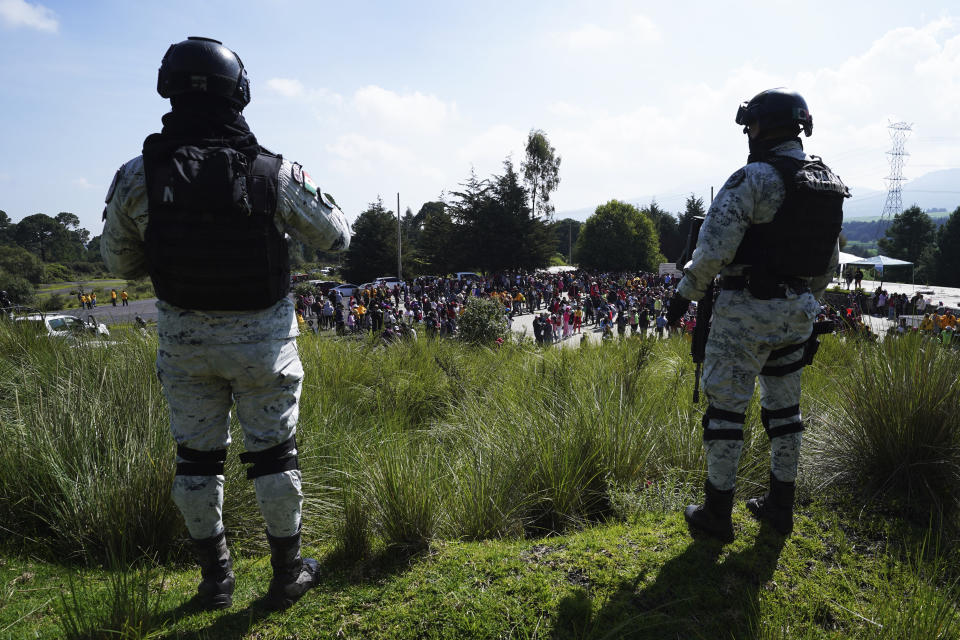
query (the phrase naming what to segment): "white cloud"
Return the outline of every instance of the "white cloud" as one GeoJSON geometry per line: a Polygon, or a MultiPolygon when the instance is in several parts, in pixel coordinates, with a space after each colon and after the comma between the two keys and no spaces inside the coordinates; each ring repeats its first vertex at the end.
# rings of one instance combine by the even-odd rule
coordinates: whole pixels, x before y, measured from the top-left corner
{"type": "Polygon", "coordinates": [[[590,49],[605,48],[621,44],[624,38],[622,32],[597,26],[593,24],[586,24],[579,28],[561,35],[561,42],[572,49],[590,49]]]}
{"type": "Polygon", "coordinates": [[[433,95],[426,95],[419,92],[401,94],[373,85],[369,85],[356,91],[353,101],[358,113],[392,127],[423,132],[437,131],[457,115],[456,103],[447,103],[433,95]]]}
{"type": "Polygon", "coordinates": [[[97,188],[92,184],[84,177],[79,177],[71,180],[71,184],[77,187],[85,190],[97,188]]]}
{"type": "Polygon", "coordinates": [[[299,80],[292,78],[270,78],[267,83],[269,89],[287,98],[294,98],[304,95],[304,86],[299,80]]]}
{"type": "Polygon", "coordinates": [[[587,114],[587,110],[580,106],[566,101],[558,101],[550,104],[547,108],[551,114],[564,118],[576,118],[585,116],[587,114]]]}
{"type": "Polygon", "coordinates": [[[571,31],[560,33],[555,36],[559,42],[568,48],[580,51],[587,50],[603,50],[615,48],[625,45],[643,45],[656,44],[662,42],[662,37],[658,27],[650,18],[640,14],[636,14],[627,19],[623,24],[612,27],[601,26],[591,23],[587,23],[571,31]]]}
{"type": "Polygon", "coordinates": [[[359,134],[346,134],[338,137],[334,143],[326,146],[327,150],[344,160],[354,163],[369,166],[376,162],[384,162],[392,164],[403,164],[408,162],[412,159],[412,155],[409,151],[385,141],[373,139],[359,134]]]}
{"type": "Polygon", "coordinates": [[[501,172],[503,160],[510,154],[518,169],[528,132],[508,125],[499,124],[492,126],[473,136],[457,148],[456,155],[461,175],[456,178],[459,180],[466,176],[471,164],[481,177],[501,172]]]}
{"type": "Polygon", "coordinates": [[[30,3],[23,0],[0,0],[0,21],[9,28],[25,27],[47,32],[56,33],[59,28],[59,23],[54,12],[43,5],[30,3]]]}
{"type": "Polygon", "coordinates": [[[650,18],[640,14],[632,16],[628,24],[628,35],[633,38],[649,44],[658,43],[663,39],[658,27],[650,18]]]}

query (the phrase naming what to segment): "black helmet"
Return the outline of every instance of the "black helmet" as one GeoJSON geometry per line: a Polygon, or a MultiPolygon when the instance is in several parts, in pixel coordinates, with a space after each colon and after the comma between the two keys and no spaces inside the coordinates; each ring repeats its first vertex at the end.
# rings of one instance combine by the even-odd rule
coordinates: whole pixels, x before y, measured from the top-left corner
{"type": "Polygon", "coordinates": [[[756,95],[748,102],[742,103],[739,108],[735,120],[737,124],[745,126],[759,122],[761,133],[766,130],[786,128],[795,125],[799,125],[808,137],[812,134],[813,121],[804,98],[800,94],[781,87],[764,91],[756,95]]]}
{"type": "Polygon", "coordinates": [[[219,96],[226,99],[241,110],[250,102],[249,83],[245,69],[238,55],[226,47],[218,40],[202,37],[189,37],[186,41],[171,45],[164,56],[158,74],[157,91],[163,98],[170,98],[177,95],[198,93],[219,96]]]}

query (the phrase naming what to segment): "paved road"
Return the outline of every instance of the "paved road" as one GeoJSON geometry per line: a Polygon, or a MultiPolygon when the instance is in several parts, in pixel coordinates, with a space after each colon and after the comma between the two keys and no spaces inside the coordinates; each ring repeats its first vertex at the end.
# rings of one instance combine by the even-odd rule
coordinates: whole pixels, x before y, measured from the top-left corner
{"type": "Polygon", "coordinates": [[[89,315],[93,315],[97,320],[109,326],[122,323],[133,323],[135,315],[139,315],[148,322],[157,320],[156,298],[139,300],[131,300],[125,308],[120,303],[115,307],[108,303],[99,305],[93,309],[81,309],[76,306],[65,309],[61,313],[76,316],[86,320],[89,315]]]}

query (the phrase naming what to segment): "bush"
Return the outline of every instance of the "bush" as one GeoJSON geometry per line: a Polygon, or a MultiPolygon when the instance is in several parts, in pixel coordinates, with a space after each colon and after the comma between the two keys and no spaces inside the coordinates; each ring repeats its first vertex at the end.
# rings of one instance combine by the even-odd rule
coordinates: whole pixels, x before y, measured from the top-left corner
{"type": "Polygon", "coordinates": [[[74,273],[70,269],[63,265],[58,263],[47,263],[44,267],[43,281],[47,283],[58,282],[64,282],[74,280],[74,273]]]}
{"type": "Polygon", "coordinates": [[[6,290],[12,303],[23,305],[29,305],[34,299],[35,293],[34,286],[26,278],[12,274],[0,269],[0,290],[6,290]]]}
{"type": "Polygon", "coordinates": [[[311,285],[306,282],[301,282],[296,284],[293,288],[293,293],[298,296],[304,296],[311,295],[315,293],[315,289],[313,285],[311,285]]]}
{"type": "Polygon", "coordinates": [[[808,438],[808,447],[814,451],[808,464],[823,485],[854,490],[867,501],[875,501],[909,512],[957,513],[960,507],[960,385],[956,373],[960,358],[957,353],[919,335],[909,334],[878,344],[857,341],[848,343],[847,348],[859,350],[859,357],[841,371],[834,385],[836,392],[820,400],[818,427],[808,438]]]}
{"type": "Polygon", "coordinates": [[[19,276],[34,284],[41,282],[44,272],[44,264],[38,257],[29,251],[19,246],[8,245],[0,247],[0,271],[4,271],[11,275],[19,276]]]}
{"type": "Polygon", "coordinates": [[[156,296],[151,280],[147,278],[139,280],[128,281],[125,287],[131,300],[151,298],[156,296]]]}
{"type": "Polygon", "coordinates": [[[458,322],[460,339],[475,344],[492,345],[499,338],[507,337],[507,328],[504,316],[505,308],[500,304],[492,300],[472,297],[467,300],[465,310],[458,322]]]}
{"type": "Polygon", "coordinates": [[[67,308],[70,300],[67,296],[57,293],[42,299],[39,304],[39,308],[43,311],[47,312],[54,311],[59,311],[67,308]]]}

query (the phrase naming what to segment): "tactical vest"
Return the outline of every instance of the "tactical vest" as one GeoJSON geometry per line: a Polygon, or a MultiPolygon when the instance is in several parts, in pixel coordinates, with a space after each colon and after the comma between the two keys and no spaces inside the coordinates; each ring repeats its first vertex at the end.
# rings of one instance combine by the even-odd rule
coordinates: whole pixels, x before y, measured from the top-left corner
{"type": "Polygon", "coordinates": [[[775,168],[785,184],[785,198],[771,222],[751,226],[746,233],[733,260],[735,264],[752,265],[752,273],[776,277],[809,277],[822,276],[827,272],[842,225],[842,206],[844,198],[849,196],[849,191],[839,178],[817,157],[810,161],[775,155],[762,160],[775,168]]]}
{"type": "Polygon", "coordinates": [[[255,310],[270,307],[289,292],[289,266],[286,240],[273,222],[278,200],[278,178],[282,157],[262,149],[250,167],[247,157],[231,148],[183,146],[164,159],[144,159],[149,215],[145,238],[147,267],[159,299],[182,308],[205,310],[255,310]]]}

